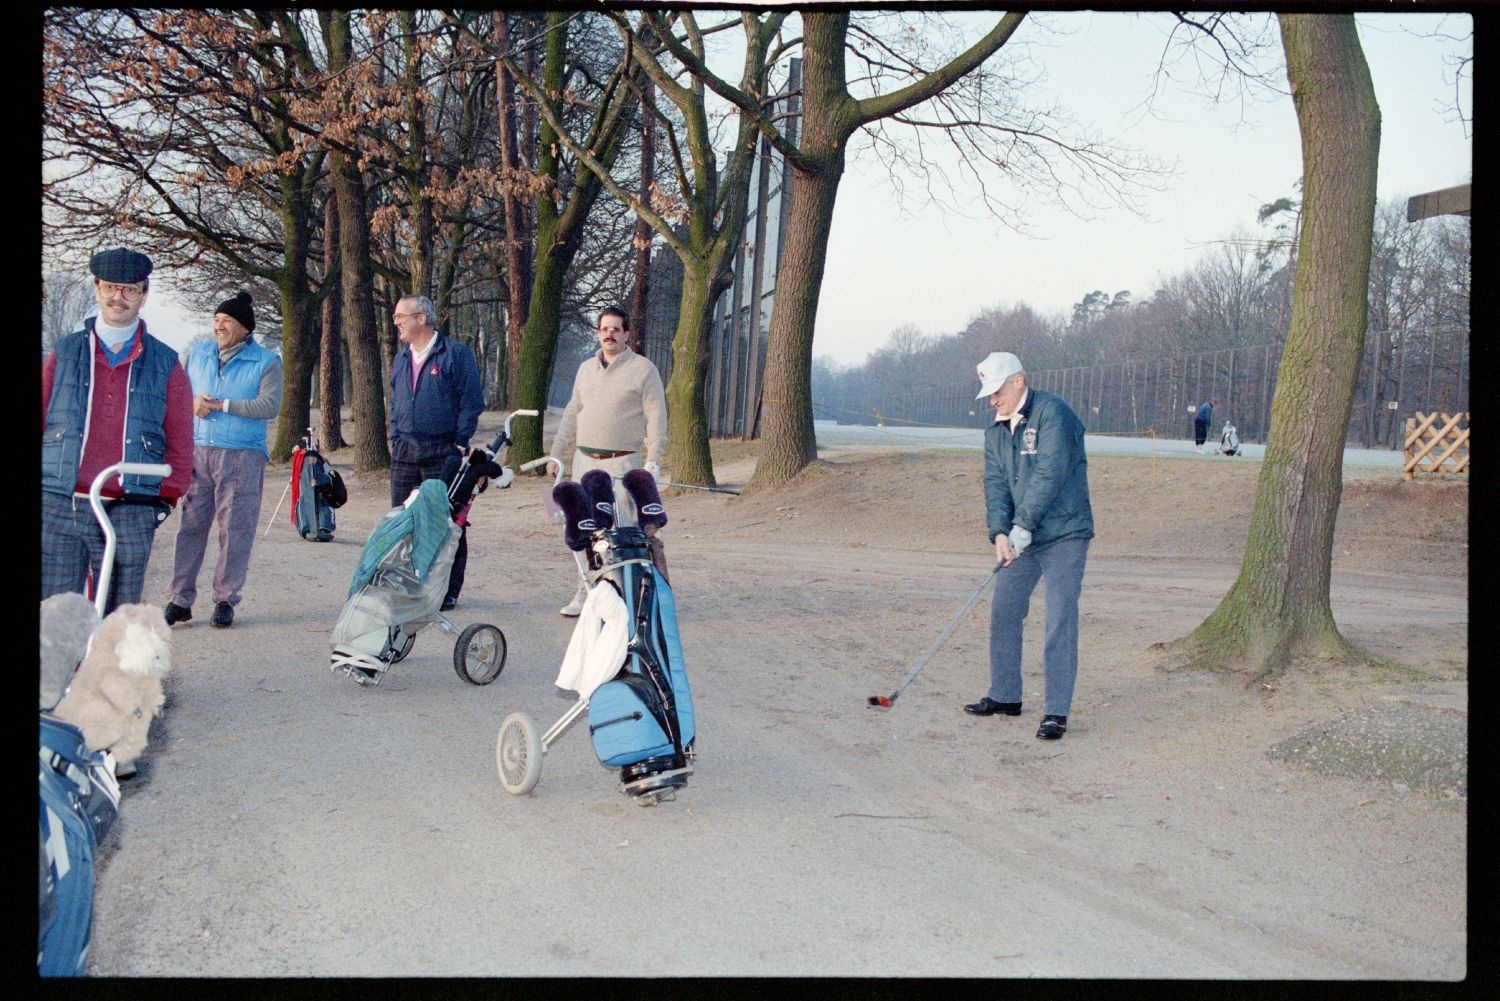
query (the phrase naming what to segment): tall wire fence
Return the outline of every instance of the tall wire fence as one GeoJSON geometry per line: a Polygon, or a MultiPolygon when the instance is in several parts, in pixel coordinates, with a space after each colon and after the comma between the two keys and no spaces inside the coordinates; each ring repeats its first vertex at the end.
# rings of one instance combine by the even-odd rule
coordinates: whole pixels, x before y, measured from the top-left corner
{"type": "MultiPolygon", "coordinates": [[[[1242,441],[1265,442],[1280,356],[1279,343],[1141,360],[1027,372],[1030,385],[1063,396],[1078,413],[1091,433],[1191,438],[1194,412],[1202,402],[1216,398],[1214,436],[1226,421],[1233,422],[1242,441]]],[[[1405,417],[1415,412],[1467,412],[1470,384],[1468,331],[1466,325],[1369,332],[1348,426],[1348,440],[1364,447],[1401,448],[1405,417]]],[[[814,397],[815,415],[848,424],[977,427],[994,420],[984,401],[974,399],[977,379],[958,385],[920,387],[905,392],[876,394],[832,390],[814,397]]]]}

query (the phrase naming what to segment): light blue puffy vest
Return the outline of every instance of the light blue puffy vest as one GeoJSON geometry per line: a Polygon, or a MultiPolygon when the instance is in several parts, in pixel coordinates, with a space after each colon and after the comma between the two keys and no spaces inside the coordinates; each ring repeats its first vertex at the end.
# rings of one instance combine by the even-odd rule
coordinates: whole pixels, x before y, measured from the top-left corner
{"type": "MultiPolygon", "coordinates": [[[[187,371],[195,397],[205,393],[216,399],[240,400],[253,399],[259,395],[260,382],[267,368],[278,359],[276,355],[250,338],[240,350],[220,369],[217,343],[213,341],[202,342],[193,347],[187,361],[187,371]]],[[[267,419],[253,419],[222,412],[213,412],[204,418],[194,417],[194,441],[196,445],[232,449],[255,449],[267,456],[267,419]]]]}

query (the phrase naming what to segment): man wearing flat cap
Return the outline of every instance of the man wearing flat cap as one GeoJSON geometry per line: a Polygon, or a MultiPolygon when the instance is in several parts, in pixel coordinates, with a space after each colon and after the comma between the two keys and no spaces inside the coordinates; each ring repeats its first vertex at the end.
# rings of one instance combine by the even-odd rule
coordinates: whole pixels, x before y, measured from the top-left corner
{"type": "Polygon", "coordinates": [[[279,356],[252,338],[256,323],[251,295],[243,290],[215,307],[213,340],[194,345],[187,358],[187,370],[194,394],[193,449],[193,479],[185,497],[174,553],[174,574],[165,614],[168,625],[189,620],[210,531],[216,516],[219,524],[218,556],[213,575],[213,627],[230,627],[245,583],[260,510],[264,469],[268,458],[267,431],[269,420],[279,412],[282,393],[282,366],[279,356]]]}
{"type": "Polygon", "coordinates": [[[41,599],[69,591],[86,593],[90,576],[99,580],[105,542],[87,498],[94,476],[117,462],[167,463],[172,471],[166,478],[133,475],[111,478],[101,490],[117,539],[105,614],[120,604],[139,602],[155,531],[187,488],[192,469],[192,394],[188,379],[172,348],[149,334],[139,315],[147,299],[152,262],[147,256],[125,247],[95,253],[89,262],[99,314],[84,319],[81,328],[60,339],[42,365],[41,599]]]}
{"type": "Polygon", "coordinates": [[[963,709],[976,716],[1020,716],[1022,709],[1022,638],[1032,593],[1038,582],[1045,580],[1044,710],[1037,738],[1056,740],[1066,733],[1077,670],[1079,621],[1078,604],[1089,544],[1094,534],[1082,421],[1061,396],[1029,387],[1019,357],[1009,352],[993,352],[977,366],[981,386],[977,399],[987,398],[997,416],[985,432],[984,485],[988,533],[999,565],[992,600],[990,634],[990,684],[986,695],[963,709]]]}

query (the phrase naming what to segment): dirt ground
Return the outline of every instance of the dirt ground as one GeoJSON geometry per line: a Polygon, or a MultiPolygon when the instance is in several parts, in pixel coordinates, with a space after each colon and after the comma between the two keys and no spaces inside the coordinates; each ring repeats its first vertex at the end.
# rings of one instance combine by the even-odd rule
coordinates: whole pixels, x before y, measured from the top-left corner
{"type": "MultiPolygon", "coordinates": [[[[1468,484],[1400,481],[1384,471],[1348,472],[1333,558],[1333,610],[1344,636],[1385,660],[1380,668],[1301,663],[1276,680],[1156,668],[1147,649],[1191,631],[1231,585],[1244,550],[1258,463],[1217,458],[1094,457],[1089,469],[1097,528],[1082,592],[1081,667],[1067,737],[1053,744],[1033,738],[1041,709],[1042,593],[1027,620],[1025,715],[975,719],[959,708],[986,690],[988,599],[976,605],[890,711],[869,710],[866,697],[891,690],[988,572],[978,452],[838,449],[775,494],[741,497],[694,491],[668,496],[667,548],[700,729],[698,770],[677,802],[642,811],[617,796],[578,732],[555,745],[533,797],[507,798],[493,776],[493,735],[505,713],[523,708],[546,724],[567,708],[550,687],[572,624],[556,614],[570,593],[570,558],[542,506],[543,482],[527,477],[477,503],[467,586],[454,620],[503,622],[512,656],[498,682],[477,690],[454,677],[446,638],[431,628],[379,689],[363,690],[327,670],[327,641],[360,545],[387,506],[384,476],[356,476],[333,454],[351,489],[333,545],[297,541],[283,514],[258,547],[234,629],[209,629],[205,600],[176,632],[169,702],[102,863],[92,964],[94,975],[857,975],[1464,979],[1467,959],[1468,484]],[[638,923],[660,910],[681,930],[670,950],[578,941],[577,924],[638,923]],[[597,876],[626,870],[651,878],[647,896],[600,891],[597,876]],[[1407,544],[1393,559],[1392,525],[1407,544]]],[[[714,447],[720,483],[741,486],[753,470],[753,448],[725,442],[714,447]]],[[[175,517],[160,535],[146,593],[164,602],[175,517]]],[[[268,474],[263,524],[286,482],[282,467],[268,474]]]]}

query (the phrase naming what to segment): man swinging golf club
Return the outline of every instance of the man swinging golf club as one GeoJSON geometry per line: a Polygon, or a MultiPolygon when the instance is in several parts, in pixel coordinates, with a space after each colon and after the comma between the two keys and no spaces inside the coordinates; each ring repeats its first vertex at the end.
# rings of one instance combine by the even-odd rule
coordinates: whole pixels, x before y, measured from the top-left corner
{"type": "Polygon", "coordinates": [[[999,564],[992,601],[990,636],[990,687],[985,697],[963,707],[969,714],[1019,716],[1022,710],[1022,629],[1037,580],[1045,578],[1047,615],[1044,653],[1045,707],[1037,738],[1055,740],[1065,734],[1077,670],[1078,604],[1089,541],[1095,535],[1088,488],[1083,424],[1061,396],[1029,388],[1020,360],[1013,353],[993,352],[977,366],[981,387],[976,399],[987,398],[997,417],[985,434],[984,483],[988,532],[999,564]]]}

